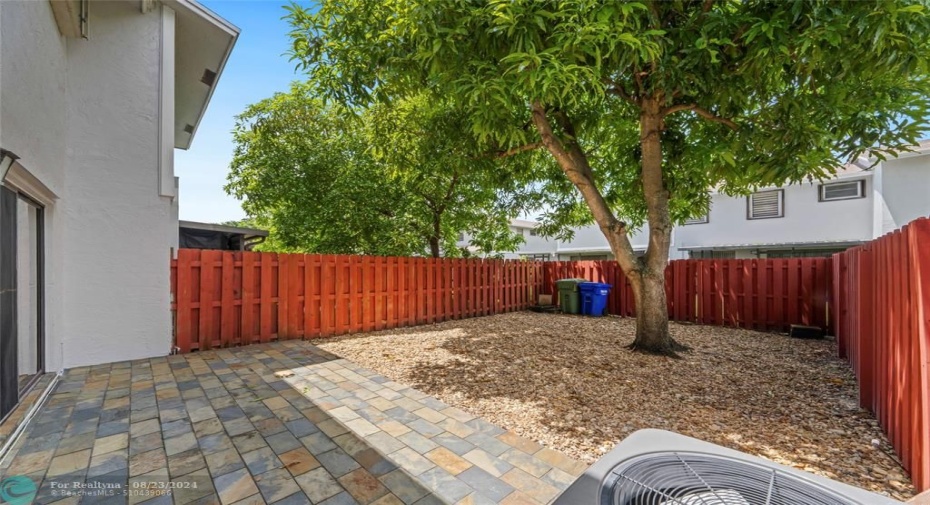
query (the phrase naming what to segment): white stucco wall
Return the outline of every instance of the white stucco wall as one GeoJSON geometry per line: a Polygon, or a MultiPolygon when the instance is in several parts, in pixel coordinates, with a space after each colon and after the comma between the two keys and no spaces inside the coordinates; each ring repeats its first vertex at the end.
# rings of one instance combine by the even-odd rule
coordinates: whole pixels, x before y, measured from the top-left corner
{"type": "Polygon", "coordinates": [[[63,184],[67,139],[67,126],[62,115],[67,103],[65,91],[67,84],[66,40],[59,35],[49,3],[45,1],[0,2],[0,106],[0,146],[12,151],[28,162],[30,171],[44,182],[52,191],[59,192],[63,184]]]}
{"type": "Polygon", "coordinates": [[[880,235],[901,227],[913,220],[922,217],[930,216],[930,153],[923,155],[891,159],[882,163],[881,172],[881,182],[885,212],[882,221],[882,229],[880,235]]]}
{"type": "Polygon", "coordinates": [[[69,114],[69,160],[67,184],[61,197],[67,252],[64,276],[65,366],[145,357],[168,354],[171,341],[169,293],[169,229],[177,230],[177,223],[171,220],[172,200],[159,196],[159,42],[159,12],[141,14],[136,2],[109,2],[92,4],[90,24],[93,28],[91,40],[68,43],[69,114]]]}
{"type": "Polygon", "coordinates": [[[747,220],[747,198],[713,194],[708,223],[685,225],[676,228],[676,247],[705,247],[750,244],[761,244],[868,240],[872,238],[873,210],[872,182],[870,174],[856,177],[847,177],[842,180],[866,179],[865,198],[825,202],[820,202],[818,197],[819,183],[791,185],[784,188],[784,218],[747,220]]]}
{"type": "MultiPolygon", "coordinates": [[[[66,40],[60,36],[49,3],[42,1],[0,2],[0,146],[13,152],[22,158],[23,165],[49,189],[56,194],[61,192],[65,182],[65,167],[67,163],[68,126],[66,121],[67,97],[67,77],[66,40]]],[[[64,253],[56,206],[50,199],[40,198],[47,206],[45,216],[45,240],[47,253],[45,270],[46,344],[46,370],[60,370],[64,362],[60,352],[63,334],[61,278],[63,274],[64,253]]]]}
{"type": "Polygon", "coordinates": [[[90,40],[64,39],[59,35],[47,1],[21,2],[0,2],[0,145],[20,155],[22,165],[59,197],[46,207],[46,313],[46,366],[47,370],[168,354],[170,347],[169,262],[170,248],[177,235],[177,216],[171,198],[159,196],[159,126],[160,10],[142,15],[138,2],[93,2],[90,9],[90,40]]]}
{"type": "MultiPolygon", "coordinates": [[[[610,252],[610,248],[606,239],[598,225],[594,224],[575,229],[573,238],[569,241],[559,242],[558,247],[559,252],[565,254],[580,252],[590,252],[599,251],[610,252]]],[[[646,224],[643,227],[635,231],[630,237],[630,241],[634,249],[638,251],[645,250],[648,245],[648,236],[649,230],[646,224]]]]}
{"type": "Polygon", "coordinates": [[[556,240],[537,235],[531,235],[531,228],[524,228],[510,227],[515,232],[523,235],[524,242],[519,249],[519,254],[540,254],[547,253],[551,254],[555,253],[557,245],[556,240]]]}

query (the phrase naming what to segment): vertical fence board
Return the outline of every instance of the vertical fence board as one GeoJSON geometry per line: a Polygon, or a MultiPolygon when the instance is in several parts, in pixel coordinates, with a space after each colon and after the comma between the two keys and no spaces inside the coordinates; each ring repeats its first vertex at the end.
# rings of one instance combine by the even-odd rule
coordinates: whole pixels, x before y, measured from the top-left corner
{"type": "Polygon", "coordinates": [[[255,265],[256,253],[247,251],[243,253],[242,258],[241,321],[241,335],[240,342],[243,344],[253,343],[255,334],[254,324],[255,306],[255,265]]]}
{"type": "Polygon", "coordinates": [[[194,257],[199,251],[187,249],[180,249],[175,261],[177,273],[177,281],[175,295],[177,310],[176,314],[175,345],[181,353],[191,352],[192,348],[191,321],[192,315],[192,295],[191,291],[192,281],[192,269],[191,264],[194,257]]]}
{"type": "Polygon", "coordinates": [[[233,284],[235,273],[235,254],[223,254],[221,258],[221,300],[220,331],[219,338],[221,346],[235,345],[239,343],[239,328],[238,321],[234,320],[235,314],[235,288],[233,284]]]}
{"type": "Polygon", "coordinates": [[[199,339],[198,350],[207,350],[212,347],[215,322],[213,314],[215,257],[217,256],[217,251],[207,250],[202,250],[200,257],[200,285],[199,308],[199,339]]]}
{"type": "Polygon", "coordinates": [[[919,491],[930,488],[930,247],[930,219],[921,218],[898,230],[866,244],[835,255],[832,281],[831,316],[837,336],[839,356],[848,360],[856,376],[860,392],[860,406],[872,410],[919,491]]]}

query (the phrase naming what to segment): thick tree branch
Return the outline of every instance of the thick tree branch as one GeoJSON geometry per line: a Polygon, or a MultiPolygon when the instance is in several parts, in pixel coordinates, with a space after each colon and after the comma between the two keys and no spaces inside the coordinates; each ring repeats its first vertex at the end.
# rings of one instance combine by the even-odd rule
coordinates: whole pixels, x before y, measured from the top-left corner
{"type": "Polygon", "coordinates": [[[642,79],[643,76],[648,74],[644,72],[640,72],[639,70],[634,68],[633,75],[634,79],[636,83],[639,97],[645,95],[644,91],[642,79]]]}
{"type": "Polygon", "coordinates": [[[442,203],[438,206],[437,212],[441,214],[445,211],[453,195],[453,193],[460,179],[459,173],[455,173],[452,178],[445,194],[442,199],[442,203]]]}
{"type": "Polygon", "coordinates": [[[423,191],[415,187],[410,189],[414,194],[422,198],[427,208],[434,212],[437,210],[437,205],[435,201],[432,196],[423,191]]]}
{"type": "MultiPolygon", "coordinates": [[[[592,171],[586,157],[574,138],[564,143],[554,132],[547,116],[547,108],[538,101],[531,103],[532,119],[545,147],[554,157],[570,182],[578,189],[588,206],[595,220],[604,233],[621,268],[629,274],[639,275],[640,266],[627,235],[626,224],[616,218],[603,196],[594,183],[592,171]]],[[[570,134],[574,132],[574,128],[564,111],[556,111],[556,116],[562,129],[570,134]]]]}
{"type": "Polygon", "coordinates": [[[714,0],[705,0],[703,3],[701,11],[704,13],[709,12],[714,4],[714,0]]]}
{"type": "Polygon", "coordinates": [[[695,104],[679,104],[662,109],[662,116],[664,117],[677,112],[689,110],[710,121],[722,124],[735,131],[739,129],[739,125],[727,118],[721,117],[695,104]]]}

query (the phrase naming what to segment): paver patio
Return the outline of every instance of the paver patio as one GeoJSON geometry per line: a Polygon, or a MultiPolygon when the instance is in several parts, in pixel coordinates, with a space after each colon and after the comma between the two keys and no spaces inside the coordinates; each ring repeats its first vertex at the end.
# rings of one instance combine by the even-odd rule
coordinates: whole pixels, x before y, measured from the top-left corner
{"type": "Polygon", "coordinates": [[[67,372],[0,466],[0,476],[25,475],[38,485],[37,503],[174,503],[387,504],[470,503],[547,504],[587,466],[418,391],[300,341],[285,342],[72,369],[67,372]],[[86,486],[76,497],[74,482],[86,486]]]}

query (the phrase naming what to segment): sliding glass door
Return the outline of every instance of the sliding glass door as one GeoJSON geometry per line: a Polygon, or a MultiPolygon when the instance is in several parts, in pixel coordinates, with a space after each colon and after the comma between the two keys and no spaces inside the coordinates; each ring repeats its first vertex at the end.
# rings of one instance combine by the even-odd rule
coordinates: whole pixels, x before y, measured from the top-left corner
{"type": "Polygon", "coordinates": [[[4,418],[16,405],[21,397],[44,371],[44,214],[43,206],[25,195],[19,194],[6,187],[0,187],[0,419],[4,418]]]}

